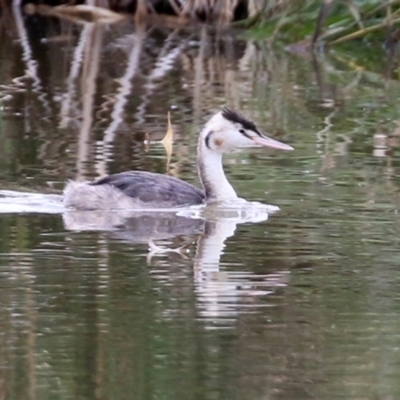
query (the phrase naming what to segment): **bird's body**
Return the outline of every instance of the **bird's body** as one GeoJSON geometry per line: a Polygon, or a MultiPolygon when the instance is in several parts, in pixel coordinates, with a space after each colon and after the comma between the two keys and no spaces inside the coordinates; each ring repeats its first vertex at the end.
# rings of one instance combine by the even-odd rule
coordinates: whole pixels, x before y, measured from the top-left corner
{"type": "Polygon", "coordinates": [[[210,202],[237,199],[236,193],[224,174],[222,163],[222,155],[236,149],[254,146],[264,146],[289,150],[293,150],[290,146],[261,135],[253,123],[234,111],[225,109],[211,118],[200,133],[198,145],[197,167],[204,190],[179,179],[166,175],[142,171],[131,171],[110,175],[91,182],[82,182],[70,181],[64,191],[64,206],[86,210],[144,209],[159,209],[201,204],[205,202],[210,202]]]}
{"type": "Polygon", "coordinates": [[[126,209],[171,208],[191,204],[199,204],[203,203],[205,196],[204,191],[182,180],[166,175],[143,171],[129,171],[127,172],[113,174],[92,182],[78,182],[72,181],[68,183],[64,191],[65,205],[79,209],[97,210],[120,209],[126,209]]]}

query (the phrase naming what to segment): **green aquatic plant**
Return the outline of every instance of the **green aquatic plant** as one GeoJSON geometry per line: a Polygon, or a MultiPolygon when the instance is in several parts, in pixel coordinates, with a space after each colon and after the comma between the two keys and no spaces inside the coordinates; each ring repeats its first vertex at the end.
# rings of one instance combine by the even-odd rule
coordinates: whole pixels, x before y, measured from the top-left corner
{"type": "Polygon", "coordinates": [[[287,1],[274,2],[264,1],[264,7],[251,17],[239,24],[248,28],[252,28],[258,36],[265,36],[273,40],[278,39],[287,42],[295,42],[306,40],[312,44],[319,42],[334,44],[361,38],[384,38],[390,43],[397,42],[396,24],[400,23],[400,0],[369,0],[365,1],[357,0],[326,0],[322,1],[313,0],[297,1],[285,0],[287,1]]]}

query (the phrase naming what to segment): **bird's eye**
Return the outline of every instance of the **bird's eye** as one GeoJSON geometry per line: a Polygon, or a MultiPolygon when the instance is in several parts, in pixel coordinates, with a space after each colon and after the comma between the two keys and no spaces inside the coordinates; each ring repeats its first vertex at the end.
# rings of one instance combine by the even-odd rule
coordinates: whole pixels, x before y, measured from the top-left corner
{"type": "Polygon", "coordinates": [[[243,129],[239,129],[239,131],[241,134],[245,134],[245,130],[243,129]]]}

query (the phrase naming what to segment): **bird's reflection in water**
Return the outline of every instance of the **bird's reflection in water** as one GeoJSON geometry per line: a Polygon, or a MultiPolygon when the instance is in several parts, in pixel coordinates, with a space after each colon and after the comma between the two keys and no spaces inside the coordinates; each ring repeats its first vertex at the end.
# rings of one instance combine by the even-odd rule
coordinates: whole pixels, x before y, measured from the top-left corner
{"type": "Polygon", "coordinates": [[[211,205],[171,211],[154,211],[142,212],[125,210],[111,211],[88,211],[68,210],[63,207],[60,196],[31,193],[24,193],[1,190],[0,195],[0,213],[21,213],[62,214],[66,230],[85,231],[95,230],[104,232],[116,239],[130,243],[147,243],[150,247],[146,258],[150,265],[154,256],[168,256],[177,261],[177,257],[193,259],[193,273],[199,317],[205,321],[209,328],[224,327],[233,323],[243,308],[247,314],[255,310],[262,305],[261,297],[276,291],[278,287],[286,286],[289,278],[289,272],[285,269],[259,275],[248,270],[242,261],[234,265],[221,263],[226,240],[234,235],[238,225],[244,223],[254,223],[266,221],[271,213],[277,212],[278,208],[257,203],[250,203],[240,199],[226,204],[211,205]],[[188,249],[195,249],[193,255],[188,249]]]}
{"type": "Polygon", "coordinates": [[[186,258],[193,258],[194,272],[194,279],[199,317],[207,322],[207,326],[214,328],[229,325],[234,322],[242,307],[246,305],[246,313],[251,312],[251,307],[259,305],[259,298],[269,294],[278,288],[286,286],[289,278],[288,271],[278,271],[261,275],[246,271],[221,267],[221,258],[224,252],[226,239],[234,235],[238,224],[265,221],[274,208],[267,209],[262,212],[260,208],[250,210],[206,207],[182,212],[127,212],[68,211],[63,214],[65,227],[70,230],[98,230],[107,231],[115,238],[133,243],[148,243],[149,249],[147,260],[150,264],[153,256],[174,253],[186,258]],[[188,247],[197,242],[197,246],[193,257],[188,251],[188,247]],[[171,243],[175,238],[175,247],[169,247],[167,243],[171,243]],[[157,241],[163,241],[161,246],[157,241]]]}
{"type": "MultiPolygon", "coordinates": [[[[290,275],[287,270],[264,274],[255,274],[248,270],[243,270],[243,267],[225,268],[220,263],[224,250],[226,239],[234,235],[237,225],[242,222],[238,219],[219,219],[212,221],[207,221],[204,232],[199,238],[194,264],[194,277],[196,286],[197,300],[200,317],[208,322],[207,326],[211,328],[230,326],[234,321],[243,308],[247,315],[261,306],[260,296],[264,296],[273,293],[276,288],[286,286],[290,275]]],[[[257,215],[257,222],[259,222],[260,215],[257,215]]],[[[247,217],[244,222],[249,222],[247,217]]]]}

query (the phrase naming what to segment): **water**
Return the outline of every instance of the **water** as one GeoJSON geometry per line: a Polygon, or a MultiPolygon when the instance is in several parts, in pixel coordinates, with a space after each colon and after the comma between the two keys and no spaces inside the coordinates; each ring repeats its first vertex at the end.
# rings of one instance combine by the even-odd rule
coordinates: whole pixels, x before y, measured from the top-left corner
{"type": "Polygon", "coordinates": [[[1,175],[0,228],[0,383],[2,398],[29,399],[128,399],[400,399],[400,358],[399,231],[398,82],[392,75],[380,46],[332,51],[327,55],[294,54],[278,48],[271,50],[265,42],[239,37],[237,32],[211,32],[201,29],[135,26],[129,20],[110,25],[78,24],[65,20],[22,15],[5,11],[0,18],[1,175]],[[226,170],[239,195],[247,199],[279,206],[281,210],[256,221],[233,218],[230,213],[191,219],[191,215],[135,216],[123,230],[98,225],[98,216],[71,214],[57,208],[57,197],[67,179],[89,178],[133,168],[168,173],[196,184],[195,157],[197,133],[210,114],[225,104],[240,109],[263,130],[295,147],[295,153],[255,150],[226,158],[226,170]],[[168,110],[171,115],[176,138],[170,158],[159,141],[166,132],[168,110]],[[364,60],[362,51],[376,57],[369,62],[364,60]]]}

